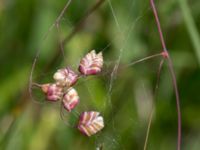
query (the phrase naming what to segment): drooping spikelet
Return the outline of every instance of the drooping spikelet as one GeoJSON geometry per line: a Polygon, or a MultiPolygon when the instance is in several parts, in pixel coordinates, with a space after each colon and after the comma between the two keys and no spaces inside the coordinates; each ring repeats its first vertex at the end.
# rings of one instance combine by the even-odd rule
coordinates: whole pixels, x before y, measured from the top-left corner
{"type": "Polygon", "coordinates": [[[46,95],[46,99],[50,101],[57,101],[61,99],[62,99],[63,93],[63,88],[59,86],[58,85],[53,83],[54,84],[45,84],[41,85],[42,90],[46,95]]]}
{"type": "Polygon", "coordinates": [[[88,136],[94,135],[95,134],[100,131],[104,127],[104,123],[103,118],[104,117],[100,116],[100,113],[95,111],[92,111],[88,112],[83,112],[80,117],[80,119],[78,125],[78,129],[84,134],[88,136]]]}
{"type": "Polygon", "coordinates": [[[70,87],[75,84],[78,79],[78,75],[68,67],[66,68],[60,69],[54,74],[53,78],[56,80],[57,84],[62,85],[60,86],[65,86],[70,87]]]}
{"type": "Polygon", "coordinates": [[[79,97],[77,91],[73,88],[69,88],[71,89],[68,89],[67,93],[64,94],[63,99],[63,103],[65,110],[66,108],[68,112],[69,110],[69,112],[76,107],[76,106],[79,102],[79,97]]]}
{"type": "Polygon", "coordinates": [[[95,50],[93,50],[87,54],[86,55],[80,62],[79,66],[79,70],[81,74],[86,75],[94,75],[99,73],[100,72],[101,72],[103,65],[103,59],[102,52],[101,52],[97,54],[96,54],[95,50]]]}

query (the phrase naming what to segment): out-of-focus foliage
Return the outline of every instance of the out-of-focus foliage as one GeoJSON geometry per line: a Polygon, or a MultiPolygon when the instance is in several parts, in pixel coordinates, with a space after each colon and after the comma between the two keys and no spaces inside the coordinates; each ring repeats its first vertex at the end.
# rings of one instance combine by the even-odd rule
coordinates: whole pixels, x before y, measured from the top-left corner
{"type": "MultiPolygon", "coordinates": [[[[148,150],[171,150],[176,149],[177,125],[176,102],[169,72],[165,64],[162,71],[160,82],[156,97],[152,94],[157,78],[157,72],[160,59],[156,58],[130,67],[125,66],[133,61],[160,52],[161,47],[156,26],[148,0],[115,0],[105,1],[102,6],[92,13],[81,28],[64,47],[65,58],[60,50],[59,41],[65,38],[76,26],[90,7],[95,4],[97,0],[73,0],[68,10],[61,19],[59,33],[55,27],[49,33],[47,39],[43,40],[44,35],[60,13],[66,2],[62,0],[0,0],[0,64],[1,68],[0,75],[0,150],[43,150],[47,149],[70,150],[92,150],[103,144],[103,150],[122,150],[143,149],[148,120],[152,105],[156,108],[149,137],[148,150]],[[82,56],[92,49],[103,52],[105,63],[102,75],[83,79],[75,86],[80,95],[80,104],[73,113],[66,113],[63,121],[60,116],[60,104],[48,103],[38,104],[31,100],[28,90],[28,82],[32,63],[38,48],[41,52],[33,76],[34,81],[40,83],[51,82],[53,73],[59,68],[70,65],[75,71],[82,56]],[[106,127],[98,134],[89,138],[80,134],[76,128],[77,113],[91,110],[100,111],[104,117],[106,127]],[[117,65],[119,56],[121,58],[117,73],[111,79],[113,67],[117,65]],[[116,16],[114,18],[112,10],[116,16]]],[[[180,93],[183,129],[183,140],[182,144],[184,150],[199,150],[200,144],[200,98],[199,94],[200,84],[200,78],[198,50],[200,23],[200,0],[191,0],[187,3],[183,0],[174,0],[160,1],[156,0],[166,42],[174,63],[180,93]]],[[[41,102],[43,97],[38,97],[41,102]]]]}

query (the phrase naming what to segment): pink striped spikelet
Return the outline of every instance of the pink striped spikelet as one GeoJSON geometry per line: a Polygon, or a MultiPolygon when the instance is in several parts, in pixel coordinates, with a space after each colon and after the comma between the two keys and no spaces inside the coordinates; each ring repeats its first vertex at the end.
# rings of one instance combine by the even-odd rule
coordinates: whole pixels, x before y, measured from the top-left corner
{"type": "Polygon", "coordinates": [[[93,50],[90,52],[83,58],[82,59],[80,62],[79,69],[80,73],[84,75],[94,75],[99,73],[100,72],[101,72],[103,65],[103,59],[102,52],[101,52],[97,54],[96,54],[95,50],[93,50]]]}
{"type": "Polygon", "coordinates": [[[43,84],[41,87],[43,92],[46,94],[46,99],[50,101],[57,101],[61,99],[63,94],[63,88],[59,86],[56,84],[43,84]]]}
{"type": "Polygon", "coordinates": [[[63,103],[64,107],[67,111],[71,112],[72,108],[73,110],[79,102],[79,97],[77,91],[73,88],[69,88],[71,89],[68,89],[67,93],[64,94],[63,99],[63,103]]]}
{"type": "Polygon", "coordinates": [[[80,117],[80,119],[78,125],[78,129],[84,134],[88,136],[94,135],[95,134],[100,131],[104,127],[104,123],[103,118],[104,117],[100,116],[100,113],[95,111],[92,111],[88,112],[83,112],[80,117]]]}
{"type": "Polygon", "coordinates": [[[68,67],[66,68],[60,69],[54,74],[53,78],[56,80],[57,84],[62,85],[60,86],[65,86],[69,87],[75,84],[78,79],[78,75],[68,67]]]}

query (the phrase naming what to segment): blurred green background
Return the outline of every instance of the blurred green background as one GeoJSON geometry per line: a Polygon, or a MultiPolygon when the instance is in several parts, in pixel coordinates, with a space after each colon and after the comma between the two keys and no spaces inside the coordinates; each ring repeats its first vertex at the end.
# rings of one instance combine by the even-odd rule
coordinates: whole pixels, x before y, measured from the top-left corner
{"type": "MultiPolygon", "coordinates": [[[[83,16],[99,1],[95,0],[73,0],[69,8],[60,21],[59,31],[54,27],[49,33],[45,41],[43,37],[60,13],[67,1],[63,0],[0,0],[0,63],[1,67],[0,78],[0,149],[5,150],[86,150],[98,149],[103,144],[103,150],[124,150],[143,149],[149,116],[153,105],[155,109],[147,150],[176,150],[177,126],[177,118],[175,97],[169,72],[165,63],[161,75],[159,87],[156,96],[153,96],[153,90],[155,86],[160,58],[156,58],[130,67],[124,67],[137,59],[161,52],[161,47],[156,26],[148,0],[106,0],[86,18],[83,16]],[[81,79],[75,87],[79,93],[81,100],[77,108],[70,114],[66,112],[63,121],[60,116],[60,105],[55,103],[46,103],[41,95],[35,98],[38,103],[31,100],[28,90],[28,85],[32,63],[39,48],[40,54],[33,75],[33,81],[39,83],[53,82],[52,75],[58,69],[65,66],[69,66],[76,70],[80,60],[86,53],[93,49],[103,52],[105,62],[104,69],[101,75],[81,79]],[[75,127],[78,119],[76,114],[90,110],[99,111],[104,116],[105,128],[99,133],[89,138],[82,135],[75,127]],[[81,21],[83,22],[64,46],[65,58],[60,49],[60,41],[65,39],[81,21]],[[113,69],[117,64],[120,56],[120,62],[117,72],[112,73],[113,69]]],[[[156,1],[167,46],[172,57],[177,78],[180,93],[182,117],[182,150],[200,150],[200,98],[199,94],[200,86],[200,40],[198,32],[200,28],[200,0],[165,0],[163,1],[156,1]]]]}

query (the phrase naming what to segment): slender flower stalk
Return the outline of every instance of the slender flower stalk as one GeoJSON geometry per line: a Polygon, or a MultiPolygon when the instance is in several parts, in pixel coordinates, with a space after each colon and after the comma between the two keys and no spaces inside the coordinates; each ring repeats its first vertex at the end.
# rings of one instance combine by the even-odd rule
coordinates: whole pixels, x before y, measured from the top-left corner
{"type": "Polygon", "coordinates": [[[160,53],[148,56],[143,58],[130,63],[131,64],[129,64],[125,67],[129,67],[144,61],[157,57],[162,56],[164,57],[164,53],[162,53],[164,52],[160,53]]]}
{"type": "Polygon", "coordinates": [[[155,8],[155,4],[154,0],[150,0],[150,3],[153,11],[157,26],[160,38],[161,44],[162,44],[163,52],[165,52],[166,56],[165,58],[167,59],[168,66],[172,79],[172,81],[175,93],[176,99],[176,103],[178,119],[178,129],[177,146],[177,150],[180,150],[181,148],[181,118],[180,101],[179,94],[177,84],[177,82],[174,70],[172,61],[170,56],[166,47],[165,41],[163,35],[163,34],[160,23],[156,7],[155,8]]]}
{"type": "MultiPolygon", "coordinates": [[[[147,148],[147,144],[150,132],[150,130],[152,122],[154,110],[154,105],[152,105],[152,107],[149,117],[149,121],[148,122],[146,136],[144,146],[144,148],[142,149],[146,150],[147,148]]],[[[153,94],[154,95],[154,99],[155,98],[159,84],[161,72],[164,61],[164,59],[162,59],[159,65],[157,76],[157,79],[153,94]]]]}

